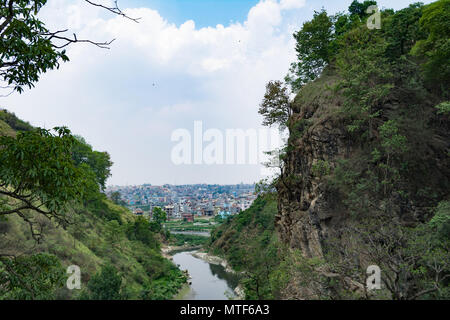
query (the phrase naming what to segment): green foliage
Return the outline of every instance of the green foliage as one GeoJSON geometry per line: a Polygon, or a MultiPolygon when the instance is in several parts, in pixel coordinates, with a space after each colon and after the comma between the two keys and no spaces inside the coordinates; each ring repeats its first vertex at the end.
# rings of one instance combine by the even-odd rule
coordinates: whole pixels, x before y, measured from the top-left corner
{"type": "Polygon", "coordinates": [[[274,193],[265,194],[257,198],[254,202],[250,208],[240,213],[232,219],[238,231],[244,230],[244,227],[253,226],[260,227],[266,230],[274,230],[273,219],[274,211],[274,193]]]}
{"type": "Polygon", "coordinates": [[[420,26],[419,21],[422,16],[423,3],[416,3],[409,6],[409,7],[398,11],[394,14],[384,19],[383,28],[385,31],[386,38],[389,44],[387,48],[387,54],[390,58],[395,59],[409,53],[412,48],[417,41],[427,36],[420,26]]]}
{"type": "Polygon", "coordinates": [[[167,215],[165,211],[164,211],[159,207],[155,207],[153,210],[153,220],[151,224],[153,232],[160,232],[162,228],[162,224],[167,220],[167,215]]]}
{"type": "Polygon", "coordinates": [[[327,289],[333,286],[329,278],[319,271],[326,266],[326,260],[319,258],[306,258],[299,249],[295,249],[293,250],[287,250],[284,252],[283,259],[275,269],[270,278],[273,287],[279,292],[293,287],[304,288],[302,296],[303,299],[313,300],[317,299],[326,300],[333,298],[327,289]]]}
{"type": "Polygon", "coordinates": [[[55,298],[55,291],[63,286],[66,278],[65,271],[58,258],[52,255],[43,253],[33,255],[14,258],[8,258],[4,257],[0,258],[0,300],[4,299],[31,300],[51,300],[55,298]]]}
{"type": "Polygon", "coordinates": [[[260,236],[253,240],[248,239],[248,246],[250,250],[247,253],[243,258],[245,265],[241,281],[245,291],[245,298],[250,300],[273,299],[279,299],[277,289],[279,288],[271,280],[274,272],[280,263],[283,256],[281,249],[281,244],[276,240],[276,235],[269,231],[264,231],[260,236]]]}
{"type": "MultiPolygon", "coordinates": [[[[142,293],[156,281],[166,284],[172,289],[159,296],[170,299],[186,278],[171,262],[161,256],[158,236],[151,230],[156,222],[150,223],[142,218],[137,218],[126,209],[110,202],[99,190],[100,182],[97,168],[109,169],[109,163],[100,161],[94,157],[88,160],[95,152],[80,139],[75,139],[66,128],[58,128],[56,135],[41,129],[33,129],[11,134],[10,137],[1,137],[0,158],[0,191],[8,194],[0,196],[0,299],[69,299],[77,297],[77,290],[70,291],[63,287],[58,275],[66,276],[62,266],[79,265],[82,271],[82,293],[79,298],[88,299],[133,299],[142,298],[142,293]],[[111,265],[117,271],[105,270],[94,275],[101,265],[111,265]],[[122,286],[118,296],[117,277],[120,273],[122,286]],[[47,252],[31,256],[23,252],[47,252]],[[64,222],[64,228],[57,227],[59,222],[64,222]],[[56,218],[49,221],[45,216],[56,218]],[[91,276],[91,284],[86,282],[91,276]],[[30,238],[30,226],[33,230],[30,238]]],[[[5,119],[20,128],[21,122],[8,115],[5,119]]]]}
{"type": "Polygon", "coordinates": [[[85,176],[83,170],[75,167],[70,157],[70,149],[74,141],[67,128],[54,128],[58,135],[53,135],[49,130],[41,129],[28,132],[19,132],[16,138],[10,137],[0,137],[0,144],[2,148],[0,152],[0,180],[4,188],[2,192],[7,193],[6,187],[16,190],[17,194],[30,193],[41,201],[50,210],[59,210],[70,200],[80,198],[84,192],[85,176]]]}
{"type": "Polygon", "coordinates": [[[72,148],[72,156],[76,166],[81,166],[84,164],[91,169],[100,188],[104,191],[106,181],[111,175],[110,168],[113,163],[111,162],[109,154],[106,152],[99,152],[92,149],[92,148],[82,137],[76,136],[76,139],[72,148]]]}
{"type": "Polygon", "coordinates": [[[398,133],[399,129],[396,121],[394,120],[388,120],[380,126],[379,130],[381,139],[381,145],[384,149],[387,155],[392,155],[399,154],[403,153],[407,151],[406,142],[406,137],[398,133]]]}
{"type": "Polygon", "coordinates": [[[110,265],[106,265],[102,267],[100,272],[96,274],[89,280],[88,285],[88,293],[83,293],[82,299],[99,300],[122,300],[121,286],[122,288],[122,279],[120,275],[114,267],[110,265]]]}
{"type": "Polygon", "coordinates": [[[311,169],[314,176],[319,177],[325,176],[330,174],[331,170],[330,164],[327,161],[323,160],[319,160],[315,163],[314,163],[311,169]]]}
{"type": "Polygon", "coordinates": [[[159,244],[155,237],[155,233],[151,231],[151,224],[148,220],[143,217],[137,217],[135,221],[129,224],[128,224],[126,232],[128,239],[132,240],[136,240],[140,241],[150,247],[155,249],[159,249],[159,244]]]}
{"type": "Polygon", "coordinates": [[[428,83],[434,87],[442,88],[442,90],[447,91],[450,84],[450,0],[439,0],[428,5],[423,8],[423,13],[420,19],[420,28],[429,35],[425,39],[417,42],[412,50],[412,54],[426,60],[423,66],[424,73],[428,83]]]}
{"type": "Polygon", "coordinates": [[[59,61],[69,61],[64,49],[60,50],[52,44],[49,31],[37,17],[40,8],[46,4],[47,0],[19,0],[17,1],[8,1],[8,5],[4,2],[0,8],[0,16],[5,18],[0,26],[0,72],[2,80],[9,84],[14,86],[14,90],[22,92],[25,86],[31,87],[39,80],[40,74],[52,69],[59,67],[59,61]]]}
{"type": "Polygon", "coordinates": [[[267,193],[259,196],[248,209],[227,221],[212,232],[209,247],[216,254],[223,255],[230,264],[235,270],[240,271],[241,280],[247,299],[275,299],[279,298],[280,281],[271,281],[283,257],[283,246],[279,242],[275,233],[274,219],[277,212],[277,205],[274,193],[267,193]]]}
{"type": "Polygon", "coordinates": [[[381,267],[384,273],[382,280],[385,287],[390,293],[392,299],[448,299],[450,291],[448,278],[450,270],[450,240],[448,236],[449,221],[449,203],[445,201],[439,204],[433,217],[428,223],[419,223],[413,227],[408,227],[402,224],[397,217],[386,214],[380,216],[360,219],[361,223],[356,227],[350,229],[355,238],[360,237],[359,245],[349,250],[349,258],[364,254],[374,263],[381,267]]]}
{"type": "MultiPolygon", "coordinates": [[[[347,126],[350,141],[361,143],[362,152],[352,159],[345,175],[337,179],[343,181],[349,177],[353,178],[352,187],[344,187],[346,202],[358,211],[363,207],[381,205],[375,198],[389,196],[405,199],[409,196],[406,191],[417,192],[406,186],[423,175],[423,179],[430,174],[432,165],[423,152],[433,135],[427,131],[432,129],[425,118],[406,115],[410,113],[419,112],[428,106],[429,95],[419,73],[421,62],[408,55],[411,48],[428,34],[422,25],[424,8],[422,4],[412,4],[408,8],[394,12],[383,12],[383,30],[370,30],[364,25],[355,25],[337,40],[338,46],[335,63],[338,72],[343,80],[337,89],[347,98],[341,110],[341,118],[347,126]],[[405,106],[398,107],[395,111],[388,106],[393,101],[405,101],[405,106]]],[[[437,106],[438,112],[445,113],[445,101],[437,106]]],[[[385,206],[392,200],[383,199],[385,206]]],[[[343,169],[338,166],[335,173],[343,169]]]]}
{"type": "Polygon", "coordinates": [[[354,133],[364,133],[360,138],[372,138],[374,130],[374,118],[379,117],[380,113],[379,106],[383,104],[386,100],[393,87],[392,80],[393,75],[389,61],[385,56],[385,52],[388,44],[381,34],[378,30],[369,30],[366,26],[361,26],[348,32],[341,40],[339,52],[336,59],[336,63],[339,73],[343,79],[341,84],[342,92],[346,98],[345,107],[341,110],[351,121],[348,125],[349,132],[354,133]]]}
{"type": "MultiPolygon", "coordinates": [[[[386,206],[393,194],[403,195],[402,184],[404,169],[403,157],[408,150],[406,137],[400,134],[397,122],[394,120],[388,120],[379,127],[378,130],[380,139],[376,143],[372,143],[373,149],[369,155],[360,155],[354,159],[338,161],[332,175],[326,179],[327,184],[335,194],[339,194],[340,198],[350,211],[356,215],[367,212],[369,208],[386,206]],[[361,165],[366,162],[366,165],[361,165]]],[[[314,175],[314,165],[312,169],[314,175]]]]}
{"type": "Polygon", "coordinates": [[[264,178],[257,183],[255,185],[255,192],[257,195],[261,195],[265,194],[272,193],[276,192],[275,186],[276,182],[277,179],[268,178],[264,178]]]}
{"type": "Polygon", "coordinates": [[[219,224],[223,223],[225,219],[221,217],[223,216],[219,215],[215,215],[214,218],[214,222],[215,222],[219,224]]]}
{"type": "Polygon", "coordinates": [[[145,300],[166,300],[170,297],[173,297],[187,280],[187,277],[178,270],[174,265],[170,265],[169,271],[163,276],[154,281],[141,292],[141,298],[145,300]]]}
{"type": "MultiPolygon", "coordinates": [[[[343,35],[351,29],[353,25],[352,21],[348,15],[343,13],[337,13],[334,17],[334,31],[337,38],[338,38],[343,35]]],[[[333,43],[330,45],[334,46],[337,44],[333,43]]]]}
{"type": "Polygon", "coordinates": [[[320,12],[315,12],[312,20],[304,23],[301,29],[293,35],[296,41],[297,61],[293,63],[285,80],[291,87],[293,92],[299,91],[305,84],[318,78],[326,67],[334,62],[339,49],[347,49],[345,44],[341,44],[342,37],[353,29],[360,27],[364,27],[368,29],[363,23],[369,15],[366,11],[370,6],[378,4],[374,1],[364,1],[362,4],[355,0],[349,8],[349,14],[339,13],[330,16],[323,8],[320,12]]]}
{"type": "Polygon", "coordinates": [[[354,0],[350,5],[348,10],[351,16],[356,16],[360,18],[361,19],[368,16],[367,10],[370,6],[374,5],[378,5],[376,1],[365,1],[361,3],[356,0],[354,0]]]}
{"type": "Polygon", "coordinates": [[[436,212],[432,219],[430,220],[429,225],[432,230],[437,232],[435,234],[437,238],[443,240],[450,241],[450,201],[443,201],[439,203],[436,209],[436,212]]]}
{"type": "MultiPolygon", "coordinates": [[[[88,194],[87,198],[84,202],[84,207],[90,212],[108,221],[117,220],[121,225],[122,221],[121,214],[120,210],[116,210],[113,208],[109,207],[107,202],[106,197],[103,193],[97,192],[96,187],[98,190],[98,185],[95,180],[95,177],[91,176],[91,185],[95,191],[88,194]]],[[[89,170],[88,172],[93,173],[89,170]]]]}
{"type": "Polygon", "coordinates": [[[310,122],[308,119],[302,118],[294,123],[291,130],[289,139],[292,140],[301,138],[308,129],[309,128],[311,123],[310,122]]]}
{"type": "Polygon", "coordinates": [[[435,107],[438,111],[436,112],[439,114],[447,115],[450,114],[450,101],[446,101],[441,103],[435,107]]]}
{"type": "Polygon", "coordinates": [[[291,108],[289,96],[287,92],[287,88],[279,81],[270,81],[266,86],[266,91],[258,112],[264,117],[263,124],[265,126],[271,126],[275,124],[279,124],[280,128],[284,128],[287,126],[287,122],[291,114],[291,108]]]}
{"type": "Polygon", "coordinates": [[[209,238],[204,236],[185,234],[175,234],[171,233],[169,239],[170,243],[176,246],[182,246],[186,244],[193,246],[201,246],[205,244],[209,241],[209,238]]]}
{"type": "Polygon", "coordinates": [[[123,200],[122,199],[121,193],[118,191],[111,193],[110,197],[111,201],[118,205],[125,206],[126,204],[127,203],[123,200]]]}
{"type": "Polygon", "coordinates": [[[112,220],[106,223],[106,238],[109,243],[114,246],[114,245],[119,244],[123,236],[124,230],[123,226],[121,226],[117,220],[112,220]]]}
{"type": "Polygon", "coordinates": [[[312,20],[304,23],[302,29],[294,34],[294,37],[297,42],[296,47],[298,62],[291,64],[290,74],[286,78],[286,82],[289,83],[294,91],[299,90],[304,84],[317,78],[325,67],[330,62],[332,55],[332,42],[334,38],[332,17],[328,16],[327,11],[323,10],[319,12],[315,12],[312,20]]]}
{"type": "Polygon", "coordinates": [[[33,130],[33,127],[27,122],[21,120],[16,117],[14,113],[11,113],[6,110],[1,110],[0,108],[0,120],[1,120],[8,124],[13,130],[18,131],[29,131],[33,130]]]}
{"type": "Polygon", "coordinates": [[[6,136],[0,136],[0,196],[0,215],[18,214],[29,224],[33,237],[38,241],[42,235],[35,227],[35,213],[45,216],[50,219],[54,218],[61,223],[67,223],[65,209],[69,203],[82,201],[88,193],[98,191],[91,187],[92,178],[84,166],[77,167],[72,160],[70,152],[75,140],[67,128],[55,128],[56,134],[52,134],[49,130],[39,129],[28,131],[18,132],[16,137],[6,136]]]}

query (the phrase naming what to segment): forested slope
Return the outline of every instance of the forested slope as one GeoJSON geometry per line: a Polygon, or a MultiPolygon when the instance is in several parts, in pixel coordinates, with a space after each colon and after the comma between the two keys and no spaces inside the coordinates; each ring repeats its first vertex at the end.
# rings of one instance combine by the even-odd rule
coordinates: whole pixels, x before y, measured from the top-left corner
{"type": "MultiPolygon", "coordinates": [[[[78,202],[73,201],[59,210],[64,211],[64,220],[50,219],[44,215],[31,209],[25,209],[12,214],[3,214],[13,205],[5,194],[1,195],[0,228],[0,299],[170,299],[186,280],[185,276],[169,261],[161,256],[160,245],[164,236],[161,232],[161,226],[136,217],[127,209],[115,204],[99,191],[95,189],[78,202]],[[72,265],[80,266],[81,276],[81,289],[69,290],[66,286],[67,277],[66,268],[72,265]]],[[[82,138],[78,137],[79,145],[72,147],[72,158],[92,159],[86,162],[99,173],[103,172],[103,179],[109,174],[110,161],[100,161],[101,157],[82,138]]],[[[0,136],[17,136],[19,132],[33,133],[36,129],[4,110],[0,110],[0,136]]],[[[8,169],[3,162],[0,167],[4,171],[8,169]]],[[[2,187],[2,192],[9,189],[2,187]]],[[[7,175],[2,171],[2,177],[7,175]]]]}

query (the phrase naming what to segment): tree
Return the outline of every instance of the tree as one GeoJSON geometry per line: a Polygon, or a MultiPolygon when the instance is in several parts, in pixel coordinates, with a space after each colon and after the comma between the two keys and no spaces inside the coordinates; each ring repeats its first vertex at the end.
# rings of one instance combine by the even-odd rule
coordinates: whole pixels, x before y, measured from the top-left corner
{"type": "Polygon", "coordinates": [[[122,197],[120,192],[119,191],[115,191],[110,194],[110,198],[114,203],[118,205],[122,205],[122,206],[126,204],[124,200],[122,200],[122,197]]]}
{"type": "MultiPolygon", "coordinates": [[[[400,134],[396,120],[388,120],[381,125],[379,129],[381,141],[381,148],[384,161],[380,161],[378,165],[384,173],[384,177],[382,183],[385,197],[387,196],[389,191],[393,192],[392,188],[400,179],[398,168],[400,167],[400,158],[407,150],[407,141],[406,137],[400,134]]],[[[378,161],[380,156],[375,148],[377,154],[375,160],[378,161]]]]}
{"type": "Polygon", "coordinates": [[[429,225],[435,232],[436,237],[441,240],[450,241],[450,201],[441,201],[436,208],[436,212],[432,219],[430,220],[429,225]]]}
{"type": "Polygon", "coordinates": [[[111,175],[110,169],[113,163],[110,159],[110,155],[106,152],[94,151],[92,147],[85,140],[85,139],[79,136],[75,136],[76,139],[72,148],[72,156],[76,165],[80,166],[85,163],[92,171],[96,178],[98,184],[103,191],[107,180],[111,175]]]}
{"type": "MultiPolygon", "coordinates": [[[[128,224],[126,234],[127,232],[127,237],[131,240],[135,240],[140,241],[148,246],[158,249],[159,245],[156,239],[153,231],[160,232],[161,228],[160,224],[156,225],[156,230],[152,230],[152,224],[148,220],[143,217],[137,217],[134,222],[128,224]]],[[[157,222],[152,222],[155,223],[157,222]]]]}
{"type": "Polygon", "coordinates": [[[167,215],[165,211],[164,211],[160,208],[159,207],[155,207],[153,210],[153,221],[154,221],[160,225],[163,223],[167,220],[167,215]]]}
{"type": "Polygon", "coordinates": [[[306,83],[315,79],[320,75],[325,66],[329,64],[332,54],[331,49],[331,45],[334,38],[332,17],[328,16],[327,11],[323,10],[319,12],[316,11],[312,20],[304,23],[302,29],[294,34],[296,42],[296,48],[298,62],[291,64],[290,74],[286,78],[286,82],[289,83],[294,91],[298,91],[306,83]]]}
{"type": "Polygon", "coordinates": [[[93,276],[89,281],[87,286],[90,292],[87,294],[87,298],[91,300],[121,300],[122,296],[121,292],[122,280],[121,276],[119,275],[114,267],[110,265],[106,265],[102,267],[101,271],[93,276]]]}
{"type": "Polygon", "coordinates": [[[350,5],[348,10],[351,16],[357,16],[361,19],[368,16],[367,11],[367,10],[370,6],[377,5],[377,1],[365,1],[361,3],[356,0],[354,0],[350,5]]]}
{"type": "Polygon", "coordinates": [[[259,112],[264,118],[263,125],[267,126],[271,126],[277,124],[282,128],[286,128],[288,120],[292,114],[290,99],[286,88],[281,81],[270,81],[266,86],[266,92],[263,99],[262,103],[260,105],[259,112]]]}
{"type": "Polygon", "coordinates": [[[449,280],[450,274],[450,239],[448,231],[450,227],[450,207],[449,202],[443,201],[437,207],[431,220],[424,223],[408,224],[394,211],[373,210],[368,214],[361,213],[357,220],[348,221],[334,236],[327,237],[324,244],[328,269],[341,278],[346,278],[355,280],[361,284],[365,284],[367,267],[374,264],[380,267],[382,287],[380,291],[367,291],[365,287],[361,292],[366,299],[390,298],[395,300],[434,299],[448,299],[450,292],[449,280]]]}
{"type": "Polygon", "coordinates": [[[106,223],[106,238],[109,243],[113,246],[121,245],[120,244],[120,242],[123,236],[123,228],[119,223],[117,220],[111,220],[106,223]]]}
{"type": "Polygon", "coordinates": [[[450,85],[450,0],[439,0],[424,7],[422,16],[420,19],[420,26],[422,30],[428,34],[427,38],[416,43],[412,50],[412,54],[426,60],[423,66],[424,74],[430,85],[440,88],[445,92],[450,85]]]}
{"type": "Polygon", "coordinates": [[[387,49],[387,53],[390,58],[398,58],[403,55],[408,54],[416,42],[417,41],[425,36],[425,32],[420,27],[419,21],[422,15],[423,4],[419,3],[415,3],[404,9],[398,11],[393,15],[386,19],[383,25],[385,30],[386,38],[389,44],[387,49]]]}
{"type": "Polygon", "coordinates": [[[410,266],[410,271],[413,276],[416,287],[413,293],[412,299],[426,298],[437,299],[450,299],[450,202],[444,200],[438,204],[433,217],[429,222],[418,226],[414,231],[409,243],[408,253],[417,257],[417,264],[410,266]]]}
{"type": "Polygon", "coordinates": [[[17,137],[0,137],[0,216],[6,216],[12,214],[17,214],[28,224],[33,237],[39,242],[42,235],[41,229],[34,219],[36,213],[50,219],[55,219],[57,223],[68,223],[67,217],[64,212],[65,206],[72,201],[81,201],[91,188],[90,183],[92,178],[84,166],[77,167],[74,163],[71,156],[71,150],[75,140],[67,128],[55,128],[56,134],[52,134],[49,130],[41,129],[17,133],[17,137]]]}
{"type": "Polygon", "coordinates": [[[44,253],[41,253],[30,256],[12,257],[0,257],[0,300],[4,299],[33,300],[50,300],[55,298],[55,291],[63,286],[66,276],[65,271],[57,257],[44,253]]]}
{"type": "Polygon", "coordinates": [[[276,179],[275,181],[269,178],[264,178],[255,184],[255,194],[257,194],[259,196],[267,194],[276,192],[276,186],[275,188],[276,179]]]}
{"type": "MultiPolygon", "coordinates": [[[[69,60],[64,48],[73,43],[89,43],[106,49],[113,41],[99,42],[78,38],[74,33],[72,37],[67,36],[68,29],[54,31],[50,31],[37,16],[41,8],[46,4],[48,0],[0,0],[0,78],[18,92],[22,92],[24,87],[32,88],[39,79],[41,74],[49,70],[59,67],[61,61],[65,62],[69,60]]],[[[103,8],[109,11],[137,22],[137,19],[130,18],[119,9],[116,1],[113,7],[105,6],[89,0],[84,0],[89,4],[103,8]]]]}
{"type": "Polygon", "coordinates": [[[381,114],[381,107],[386,100],[393,87],[393,75],[391,66],[385,54],[388,44],[379,30],[370,30],[365,26],[361,26],[351,30],[342,37],[339,41],[339,50],[336,56],[336,64],[339,74],[342,78],[341,86],[342,92],[346,99],[344,107],[342,110],[346,117],[350,118],[351,122],[347,127],[349,132],[357,132],[359,137],[372,139],[374,133],[376,120],[381,114]]]}
{"type": "Polygon", "coordinates": [[[28,122],[23,121],[17,117],[14,113],[9,112],[5,109],[0,109],[0,120],[1,120],[8,124],[13,130],[18,131],[30,131],[34,129],[28,122]]]}
{"type": "Polygon", "coordinates": [[[280,262],[281,259],[278,244],[272,240],[273,234],[266,230],[257,238],[250,234],[246,237],[245,245],[242,246],[245,253],[242,258],[242,263],[244,267],[242,274],[242,282],[245,289],[246,299],[253,299],[257,300],[266,299],[275,299],[271,281],[271,275],[273,271],[280,262]]]}

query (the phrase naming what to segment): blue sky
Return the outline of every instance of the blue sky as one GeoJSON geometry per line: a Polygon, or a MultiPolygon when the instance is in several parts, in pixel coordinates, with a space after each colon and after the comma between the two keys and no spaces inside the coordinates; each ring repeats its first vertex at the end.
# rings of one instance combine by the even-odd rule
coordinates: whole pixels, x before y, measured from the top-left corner
{"type": "MultiPolygon", "coordinates": [[[[231,22],[244,22],[250,9],[257,4],[260,0],[121,0],[119,3],[121,7],[147,7],[155,9],[170,21],[179,25],[183,23],[187,20],[194,20],[198,28],[211,26],[212,28],[218,24],[227,25],[231,22]]],[[[311,0],[306,2],[304,10],[304,15],[308,15],[312,14],[313,10],[319,10],[323,7],[330,12],[345,11],[353,0],[329,0],[325,1],[315,0],[311,0]]],[[[404,7],[411,3],[411,1],[405,0],[386,1],[382,0],[378,2],[381,7],[399,9],[404,7]]],[[[424,1],[427,3],[431,1],[424,1]]]]}
{"type": "Polygon", "coordinates": [[[197,27],[215,26],[218,24],[227,25],[232,21],[244,22],[249,11],[252,7],[258,3],[258,0],[170,0],[130,0],[122,1],[120,6],[142,7],[140,6],[149,7],[158,10],[161,14],[169,20],[179,25],[183,23],[187,20],[195,20],[197,27]]]}
{"type": "MultiPolygon", "coordinates": [[[[312,17],[314,11],[324,7],[331,13],[346,10],[351,1],[333,0],[266,0],[258,1],[236,0],[119,0],[120,7],[131,16],[143,18],[138,24],[87,5],[83,0],[50,0],[40,14],[48,27],[59,30],[65,28],[77,33],[79,39],[86,38],[100,41],[116,39],[109,50],[102,50],[94,46],[79,44],[68,48],[70,62],[62,64],[59,70],[47,72],[32,90],[2,98],[0,104],[34,125],[49,128],[66,125],[75,133],[83,136],[97,150],[110,152],[114,164],[109,184],[124,185],[150,183],[154,184],[211,183],[227,184],[259,181],[262,177],[260,164],[228,165],[217,164],[177,165],[172,160],[172,152],[175,145],[171,136],[180,128],[193,133],[194,121],[202,121],[204,130],[213,129],[224,133],[227,129],[258,130],[262,128],[258,108],[268,81],[283,79],[295,57],[293,33],[312,17]]],[[[390,1],[379,1],[380,6],[400,9],[415,1],[402,0],[390,1]]]]}

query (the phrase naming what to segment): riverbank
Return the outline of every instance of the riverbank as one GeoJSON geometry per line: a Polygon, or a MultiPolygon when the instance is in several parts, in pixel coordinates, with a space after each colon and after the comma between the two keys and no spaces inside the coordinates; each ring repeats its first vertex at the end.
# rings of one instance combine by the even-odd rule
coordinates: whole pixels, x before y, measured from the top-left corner
{"type": "Polygon", "coordinates": [[[176,246],[166,245],[161,248],[161,252],[163,256],[164,257],[169,260],[173,262],[173,260],[172,256],[176,253],[186,251],[191,251],[198,250],[202,248],[202,246],[194,246],[190,245],[176,246]]]}
{"type": "MultiPolygon", "coordinates": [[[[233,274],[239,274],[234,270],[232,268],[225,259],[221,258],[222,257],[212,255],[206,252],[195,251],[191,253],[191,255],[197,258],[207,262],[211,264],[221,265],[225,270],[227,272],[233,274]]],[[[245,293],[240,283],[234,290],[236,297],[234,300],[244,300],[245,298],[245,293]]]]}
{"type": "Polygon", "coordinates": [[[213,264],[220,265],[224,268],[226,272],[232,273],[236,273],[231,267],[226,260],[220,257],[216,256],[214,256],[206,252],[196,251],[191,253],[193,254],[192,255],[197,258],[201,259],[209,263],[213,264]]]}
{"type": "Polygon", "coordinates": [[[188,283],[183,284],[183,285],[178,292],[171,300],[184,300],[184,297],[186,297],[190,291],[191,289],[189,283],[188,283]]]}

